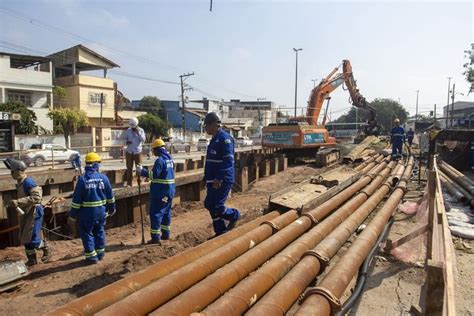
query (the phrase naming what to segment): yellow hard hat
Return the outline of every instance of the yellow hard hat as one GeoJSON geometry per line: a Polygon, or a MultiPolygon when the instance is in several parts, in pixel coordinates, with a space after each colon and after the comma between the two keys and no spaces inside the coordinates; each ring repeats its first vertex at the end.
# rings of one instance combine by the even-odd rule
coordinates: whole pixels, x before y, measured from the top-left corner
{"type": "Polygon", "coordinates": [[[400,121],[397,117],[394,121],[396,123],[400,123],[400,121]]]}
{"type": "Polygon", "coordinates": [[[91,152],[87,154],[85,158],[86,163],[90,163],[99,162],[100,164],[101,160],[101,159],[99,155],[95,152],[91,152]]]}
{"type": "Polygon", "coordinates": [[[160,138],[156,139],[155,139],[152,144],[151,147],[153,149],[158,147],[162,147],[166,146],[165,142],[160,138]]]}

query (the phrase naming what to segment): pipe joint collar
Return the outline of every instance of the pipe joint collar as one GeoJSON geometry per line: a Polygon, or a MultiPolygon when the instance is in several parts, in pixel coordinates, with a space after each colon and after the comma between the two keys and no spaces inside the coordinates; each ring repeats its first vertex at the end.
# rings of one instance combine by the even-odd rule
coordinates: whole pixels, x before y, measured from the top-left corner
{"type": "Polygon", "coordinates": [[[313,215],[309,213],[306,213],[301,215],[302,216],[308,217],[311,221],[312,225],[310,226],[312,227],[318,224],[319,223],[318,219],[316,219],[313,215]]]}
{"type": "Polygon", "coordinates": [[[358,194],[365,194],[368,199],[370,196],[366,191],[367,190],[362,190],[357,193],[358,194]]]}
{"type": "Polygon", "coordinates": [[[306,256],[312,256],[316,258],[319,261],[320,267],[318,275],[322,274],[327,266],[329,265],[330,258],[314,250],[310,250],[305,252],[304,252],[301,258],[305,257],[306,256]]]}
{"type": "Polygon", "coordinates": [[[335,296],[332,292],[325,288],[321,287],[313,287],[308,290],[303,294],[299,298],[298,302],[300,305],[303,304],[306,299],[307,298],[312,295],[319,295],[324,297],[329,303],[331,307],[331,314],[332,314],[336,311],[340,310],[342,306],[340,299],[335,296]]]}
{"type": "Polygon", "coordinates": [[[273,234],[277,233],[280,229],[280,227],[273,222],[271,221],[265,221],[260,224],[261,225],[269,225],[272,229],[272,234],[273,234]]]}

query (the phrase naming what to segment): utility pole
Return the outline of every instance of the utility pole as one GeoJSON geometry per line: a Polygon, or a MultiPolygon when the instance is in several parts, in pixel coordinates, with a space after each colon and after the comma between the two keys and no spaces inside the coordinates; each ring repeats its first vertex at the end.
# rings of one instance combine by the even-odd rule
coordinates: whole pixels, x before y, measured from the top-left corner
{"type": "Polygon", "coordinates": [[[447,117],[449,112],[450,96],[450,82],[452,78],[453,77],[447,77],[448,81],[448,87],[446,108],[446,117],[445,121],[446,129],[448,126],[448,119],[447,117]]]}
{"type": "Polygon", "coordinates": [[[190,73],[188,73],[186,74],[180,75],[181,89],[182,109],[182,118],[183,138],[183,142],[185,142],[186,125],[185,116],[185,101],[184,92],[188,90],[191,90],[191,88],[185,88],[184,85],[184,80],[188,77],[194,75],[194,72],[190,73]]]}
{"type": "Polygon", "coordinates": [[[313,83],[313,89],[316,85],[316,83],[318,79],[311,79],[311,80],[313,83]]]}
{"type": "Polygon", "coordinates": [[[415,121],[415,125],[414,130],[416,133],[416,124],[418,121],[418,108],[419,92],[421,90],[417,90],[416,93],[417,93],[416,102],[416,106],[415,121]]]}
{"type": "Polygon", "coordinates": [[[102,92],[100,95],[100,120],[99,125],[102,126],[103,109],[103,104],[104,96],[102,92]]]}
{"type": "Polygon", "coordinates": [[[455,91],[455,83],[453,83],[453,87],[451,97],[452,102],[451,109],[450,120],[451,118],[451,128],[453,128],[454,116],[454,107],[455,91]]]}
{"type": "Polygon", "coordinates": [[[297,115],[297,89],[298,71],[298,52],[302,50],[302,48],[297,48],[299,49],[294,48],[293,49],[296,54],[296,58],[295,73],[295,96],[294,113],[295,118],[297,115]]]}

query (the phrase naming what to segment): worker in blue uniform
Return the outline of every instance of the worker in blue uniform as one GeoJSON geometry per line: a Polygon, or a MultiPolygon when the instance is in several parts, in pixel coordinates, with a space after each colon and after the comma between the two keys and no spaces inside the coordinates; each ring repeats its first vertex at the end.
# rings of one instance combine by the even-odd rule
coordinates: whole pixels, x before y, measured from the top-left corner
{"type": "Polygon", "coordinates": [[[392,145],[392,158],[397,159],[402,157],[402,148],[405,141],[405,133],[404,129],[400,125],[400,121],[397,117],[394,121],[395,126],[391,129],[390,137],[391,135],[390,141],[392,145]]]}
{"type": "Polygon", "coordinates": [[[86,163],[84,175],[80,176],[74,191],[69,218],[73,221],[79,220],[79,232],[83,245],[85,258],[87,263],[94,264],[103,259],[105,254],[105,228],[106,218],[115,214],[115,201],[110,182],[107,176],[99,172],[101,160],[100,156],[96,152],[92,152],[87,154],[85,159],[86,163]]]}
{"type": "Polygon", "coordinates": [[[79,153],[77,153],[73,155],[73,159],[71,161],[72,168],[76,170],[77,174],[81,175],[82,173],[81,162],[81,158],[79,153]]]}
{"type": "Polygon", "coordinates": [[[415,132],[414,134],[413,128],[410,127],[406,134],[407,138],[408,146],[411,147],[413,142],[414,136],[415,132]]]}
{"type": "Polygon", "coordinates": [[[207,195],[204,202],[205,207],[210,213],[213,222],[213,226],[216,236],[224,233],[232,229],[240,218],[240,213],[237,209],[225,207],[225,203],[234,182],[234,141],[232,137],[220,127],[220,120],[216,113],[210,112],[205,116],[204,123],[206,133],[213,136],[207,148],[207,152],[204,175],[207,189],[207,195]]]}
{"type": "Polygon", "coordinates": [[[4,163],[8,169],[10,169],[12,178],[17,181],[17,199],[11,200],[10,205],[17,210],[19,214],[19,236],[20,242],[24,245],[27,258],[26,265],[31,266],[37,264],[37,259],[36,250],[42,250],[43,254],[40,260],[45,263],[49,261],[51,257],[51,248],[42,237],[41,231],[44,213],[42,202],[42,188],[38,186],[34,179],[25,174],[26,166],[24,162],[10,158],[6,158],[4,163]]]}
{"type": "Polygon", "coordinates": [[[151,146],[153,153],[157,157],[151,171],[137,164],[137,175],[146,177],[150,179],[150,197],[149,208],[151,227],[151,239],[147,244],[160,244],[162,240],[168,240],[170,236],[171,213],[172,201],[175,195],[175,190],[174,163],[172,158],[166,149],[163,139],[155,139],[151,146]]]}

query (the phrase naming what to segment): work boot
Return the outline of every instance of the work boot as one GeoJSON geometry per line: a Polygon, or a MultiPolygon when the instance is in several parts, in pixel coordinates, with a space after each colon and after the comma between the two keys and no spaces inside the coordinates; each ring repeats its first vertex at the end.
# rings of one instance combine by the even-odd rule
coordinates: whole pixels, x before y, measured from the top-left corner
{"type": "Polygon", "coordinates": [[[148,241],[147,244],[150,245],[161,245],[161,241],[157,239],[152,239],[148,241]]]}
{"type": "Polygon", "coordinates": [[[240,211],[239,213],[236,209],[236,213],[234,219],[230,220],[226,231],[228,231],[232,230],[235,226],[238,220],[240,220],[241,216],[240,215],[240,211]]]}
{"type": "Polygon", "coordinates": [[[43,254],[41,258],[41,261],[44,263],[49,262],[50,258],[51,260],[52,250],[49,244],[48,244],[45,239],[43,242],[43,247],[41,248],[43,252],[43,254]]]}
{"type": "Polygon", "coordinates": [[[37,260],[36,252],[34,253],[27,254],[27,259],[28,259],[26,263],[27,266],[32,266],[37,264],[38,263],[37,260]]]}

